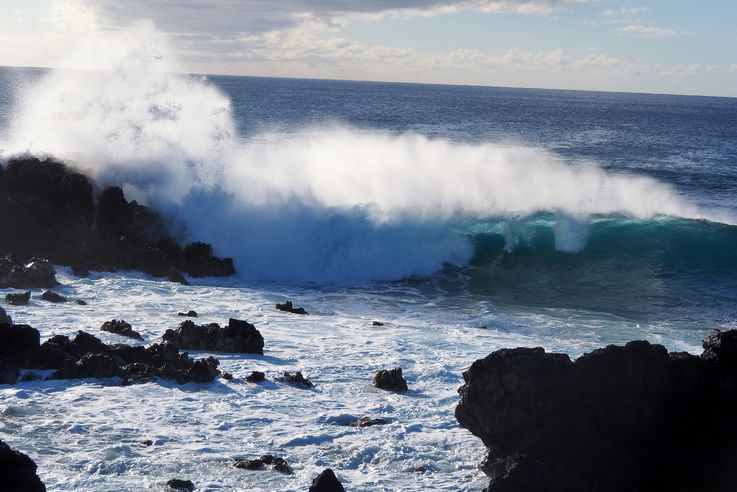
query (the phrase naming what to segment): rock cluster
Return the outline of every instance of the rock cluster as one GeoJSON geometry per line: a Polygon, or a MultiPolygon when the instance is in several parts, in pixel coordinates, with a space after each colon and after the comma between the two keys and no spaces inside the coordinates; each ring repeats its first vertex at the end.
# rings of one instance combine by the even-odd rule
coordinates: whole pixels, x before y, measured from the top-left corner
{"type": "Polygon", "coordinates": [[[0,440],[0,490],[7,492],[45,492],[46,488],[36,473],[37,465],[26,455],[9,447],[6,443],[0,440]]]}
{"type": "MultiPolygon", "coordinates": [[[[172,266],[194,277],[231,275],[235,272],[232,260],[213,257],[211,245],[197,242],[182,247],[172,237],[160,216],[150,209],[134,201],[128,202],[119,187],[108,187],[98,192],[87,177],[52,159],[16,158],[9,160],[5,166],[0,165],[0,248],[0,254],[14,253],[25,258],[46,258],[55,264],[72,265],[74,273],[84,276],[92,269],[105,271],[119,269],[139,270],[163,278],[172,266]]],[[[23,288],[51,288],[57,283],[45,263],[35,261],[23,262],[22,268],[8,267],[8,263],[0,259],[0,288],[10,287],[23,288]]]]}
{"type": "Polygon", "coordinates": [[[264,340],[261,334],[254,326],[248,322],[231,318],[227,326],[221,328],[218,324],[214,323],[203,325],[197,325],[189,319],[180,323],[176,330],[167,330],[163,337],[164,341],[171,343],[180,348],[195,350],[204,350],[216,352],[263,354],[264,340]]]}
{"type": "Polygon", "coordinates": [[[547,353],[541,348],[502,349],[474,362],[464,376],[465,383],[459,390],[461,399],[455,413],[460,424],[482,440],[489,450],[481,468],[491,479],[488,491],[550,491],[693,490],[713,491],[732,490],[737,479],[737,423],[733,416],[737,403],[737,330],[714,333],[704,341],[704,353],[700,356],[668,352],[664,347],[641,341],[596,350],[573,361],[567,355],[547,353]]]}
{"type": "MultiPolygon", "coordinates": [[[[56,277],[56,273],[53,267],[48,261],[36,258],[32,258],[29,262],[21,262],[16,255],[11,252],[14,250],[4,250],[0,248],[0,252],[8,253],[0,259],[0,288],[15,288],[19,289],[38,288],[51,288],[57,285],[56,277]]],[[[4,237],[9,232],[2,229],[2,224],[0,221],[0,228],[3,232],[0,236],[0,245],[4,237]]],[[[0,196],[0,205],[3,199],[0,196]]]]}
{"type": "Polygon", "coordinates": [[[122,377],[124,384],[148,381],[157,378],[169,379],[181,384],[188,382],[209,382],[214,380],[218,373],[218,361],[213,358],[194,360],[185,353],[180,353],[176,347],[168,343],[154,344],[148,347],[117,344],[108,346],[91,334],[81,331],[72,339],[58,334],[41,344],[38,331],[27,325],[0,324],[0,376],[5,378],[4,383],[11,384],[17,380],[20,367],[34,369],[53,369],[52,379],[122,377]]]}
{"type": "Polygon", "coordinates": [[[311,388],[314,386],[312,382],[307,379],[302,375],[301,371],[298,371],[291,375],[289,372],[284,372],[282,376],[275,378],[276,381],[283,382],[296,386],[303,388],[311,388]]]}

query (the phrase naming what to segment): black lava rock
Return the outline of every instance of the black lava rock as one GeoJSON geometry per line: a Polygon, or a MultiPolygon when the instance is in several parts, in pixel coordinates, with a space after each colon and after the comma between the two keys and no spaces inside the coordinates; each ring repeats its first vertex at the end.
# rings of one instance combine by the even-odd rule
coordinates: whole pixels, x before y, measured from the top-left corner
{"type": "Polygon", "coordinates": [[[22,293],[10,293],[6,295],[6,300],[9,304],[14,305],[26,305],[30,302],[31,292],[27,291],[22,293]]]}
{"type": "Polygon", "coordinates": [[[179,491],[183,491],[190,492],[195,490],[195,486],[192,481],[188,480],[176,479],[171,479],[167,482],[167,486],[172,489],[179,491]]]}
{"type": "Polygon", "coordinates": [[[311,382],[302,375],[301,371],[297,371],[293,375],[287,372],[284,372],[283,376],[276,378],[276,381],[285,382],[292,385],[304,388],[310,388],[314,386],[311,382]]]}
{"type": "Polygon", "coordinates": [[[250,353],[263,354],[264,341],[262,335],[254,326],[248,322],[231,318],[227,327],[221,328],[218,324],[197,325],[189,320],[182,322],[176,330],[167,330],[163,337],[164,340],[180,348],[195,350],[205,350],[217,352],[240,353],[250,353]]]}
{"type": "Polygon", "coordinates": [[[276,309],[281,311],[288,312],[294,314],[305,315],[309,314],[304,308],[300,307],[294,307],[292,301],[289,300],[282,304],[276,303],[276,309]]]}
{"type": "Polygon", "coordinates": [[[198,313],[197,312],[193,310],[189,310],[189,311],[185,313],[184,312],[180,312],[179,311],[178,316],[183,317],[198,317],[198,313]]]}
{"type": "Polygon", "coordinates": [[[37,469],[37,465],[25,454],[12,449],[4,442],[0,440],[0,490],[7,492],[45,492],[47,489],[36,473],[37,469]]]}
{"type": "Polygon", "coordinates": [[[115,319],[106,322],[101,326],[101,330],[127,337],[139,340],[143,340],[143,338],[138,331],[133,330],[130,324],[123,320],[116,320],[115,319]]]}
{"type": "Polygon", "coordinates": [[[333,470],[328,468],[321,472],[315,479],[314,478],[308,492],[344,492],[345,490],[341,483],[337,478],[333,470]]]}
{"type": "Polygon", "coordinates": [[[246,377],[246,381],[254,383],[259,383],[264,381],[265,379],[265,373],[264,373],[260,371],[253,371],[246,377]]]}
{"type": "Polygon", "coordinates": [[[67,301],[67,298],[59,294],[49,290],[42,292],[41,299],[42,299],[48,302],[57,303],[62,303],[67,301]]]}
{"type": "Polygon", "coordinates": [[[396,368],[389,370],[381,370],[376,373],[373,380],[373,384],[378,388],[393,391],[403,392],[408,390],[407,384],[403,376],[401,368],[396,368]]]}

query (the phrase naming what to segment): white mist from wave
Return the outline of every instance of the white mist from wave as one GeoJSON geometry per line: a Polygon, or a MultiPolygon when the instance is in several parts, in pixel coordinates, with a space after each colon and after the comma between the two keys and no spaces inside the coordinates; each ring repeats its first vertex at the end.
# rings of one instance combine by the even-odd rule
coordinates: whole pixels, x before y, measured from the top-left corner
{"type": "Polygon", "coordinates": [[[240,274],[247,279],[295,283],[353,284],[434,273],[445,263],[465,265],[474,253],[463,229],[469,222],[503,218],[512,222],[543,210],[559,215],[555,241],[561,251],[578,251],[585,245],[586,221],[592,214],[618,214],[646,220],[658,215],[702,218],[706,215],[680,198],[669,187],[650,178],[609,174],[592,164],[567,162],[541,149],[489,143],[472,145],[408,134],[361,131],[347,127],[308,128],[286,134],[264,134],[244,140],[238,134],[229,99],[202,77],[175,74],[177,66],[168,54],[165,38],[146,23],[135,26],[135,33],[119,33],[96,39],[93,46],[83,46],[76,57],[84,61],[85,70],[54,70],[25,94],[15,116],[10,141],[0,146],[8,154],[27,152],[51,155],[68,160],[103,184],[123,185],[128,196],[145,202],[185,225],[187,238],[212,242],[217,254],[233,256],[240,274]]]}

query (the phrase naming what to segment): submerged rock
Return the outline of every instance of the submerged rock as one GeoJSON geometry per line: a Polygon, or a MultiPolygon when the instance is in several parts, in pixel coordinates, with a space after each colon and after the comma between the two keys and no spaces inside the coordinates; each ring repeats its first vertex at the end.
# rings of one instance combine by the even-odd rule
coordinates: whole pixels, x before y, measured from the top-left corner
{"type": "Polygon", "coordinates": [[[218,352],[239,353],[250,353],[263,354],[264,341],[262,336],[255,326],[248,322],[231,318],[227,327],[222,328],[217,324],[213,323],[204,325],[197,325],[189,320],[182,322],[176,330],[167,330],[163,337],[164,340],[178,347],[193,350],[205,350],[218,352]]]}
{"type": "Polygon", "coordinates": [[[311,382],[302,375],[301,371],[297,371],[293,375],[287,372],[284,372],[283,376],[276,378],[276,381],[283,382],[304,388],[310,388],[314,386],[311,382]]]}
{"type": "Polygon", "coordinates": [[[384,326],[384,323],[379,321],[373,321],[372,324],[372,326],[379,327],[384,326]]]}
{"type": "Polygon", "coordinates": [[[26,305],[30,302],[31,292],[27,291],[22,293],[10,293],[6,295],[6,300],[9,304],[14,305],[26,305]]]}
{"type": "Polygon", "coordinates": [[[289,300],[282,304],[276,303],[276,309],[282,311],[292,313],[292,314],[307,315],[309,314],[304,308],[300,307],[294,307],[292,301],[289,300]]]}
{"type": "Polygon", "coordinates": [[[336,476],[332,469],[328,468],[323,471],[313,480],[308,492],[344,492],[345,490],[341,483],[336,476]]]}
{"type": "Polygon", "coordinates": [[[482,440],[489,450],[481,468],[491,479],[488,491],[611,491],[618,490],[729,491],[737,479],[737,422],[732,416],[737,404],[737,330],[714,334],[705,340],[703,356],[667,352],[664,347],[640,340],[596,350],[573,361],[567,355],[546,353],[542,348],[502,349],[474,362],[464,376],[465,383],[459,390],[461,399],[455,413],[460,424],[482,440]]]}
{"type": "Polygon", "coordinates": [[[235,461],[234,466],[237,468],[249,470],[262,470],[267,468],[288,474],[292,473],[291,467],[289,466],[287,461],[283,458],[270,455],[264,455],[257,459],[244,459],[235,461]]]}
{"type": "Polygon", "coordinates": [[[176,479],[171,479],[167,482],[167,486],[171,489],[179,491],[183,491],[190,492],[195,490],[195,486],[192,481],[188,480],[176,479]]]}
{"type": "Polygon", "coordinates": [[[393,391],[403,392],[408,390],[408,386],[403,376],[401,368],[396,368],[389,370],[381,370],[376,373],[373,380],[373,384],[378,388],[393,391]]]}
{"type": "Polygon", "coordinates": [[[7,492],[46,492],[46,487],[37,475],[37,465],[26,455],[9,447],[6,443],[0,440],[0,490],[7,492]]]}
{"type": "Polygon", "coordinates": [[[60,303],[67,302],[67,298],[59,294],[49,290],[42,292],[41,299],[42,299],[48,302],[56,303],[60,303]]]}
{"type": "Polygon", "coordinates": [[[178,316],[183,317],[198,317],[198,313],[197,312],[193,310],[189,310],[189,311],[185,313],[184,312],[180,312],[179,311],[178,316]]]}
{"type": "Polygon", "coordinates": [[[132,326],[124,320],[120,320],[112,319],[114,320],[107,321],[101,326],[101,330],[104,331],[139,340],[144,340],[140,333],[132,329],[132,326]]]}
{"type": "Polygon", "coordinates": [[[265,379],[265,373],[264,373],[260,371],[253,371],[246,377],[246,381],[254,383],[259,383],[264,381],[265,379]]]}
{"type": "Polygon", "coordinates": [[[357,427],[361,428],[374,426],[381,425],[385,425],[389,423],[386,419],[379,418],[365,417],[361,417],[357,419],[349,422],[346,424],[351,427],[357,427]]]}

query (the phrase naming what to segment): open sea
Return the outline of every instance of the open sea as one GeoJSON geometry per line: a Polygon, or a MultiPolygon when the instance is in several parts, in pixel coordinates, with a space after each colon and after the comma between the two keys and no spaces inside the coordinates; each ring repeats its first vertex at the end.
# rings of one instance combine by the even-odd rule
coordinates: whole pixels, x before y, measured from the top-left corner
{"type": "Polygon", "coordinates": [[[34,299],[27,307],[4,306],[15,322],[33,325],[44,338],[86,329],[108,343],[121,341],[98,328],[105,320],[125,318],[151,344],[180,322],[176,312],[195,308],[201,323],[226,323],[230,316],[253,322],[265,337],[265,356],[214,354],[236,379],[201,385],[160,382],[123,387],[113,380],[35,381],[0,387],[0,438],[34,458],[49,490],[164,490],[168,478],[188,478],[202,490],[305,490],[320,471],[331,466],[348,490],[481,490],[488,482],[476,467],[485,447],[457,424],[453,415],[463,371],[475,360],[501,347],[540,346],[575,356],[609,344],[644,338],[673,350],[700,353],[701,339],[713,329],[737,328],[737,99],[708,97],[171,74],[122,64],[118,71],[85,71],[0,68],[0,158],[26,152],[63,158],[102,184],[123,185],[126,195],[159,210],[182,240],[211,241],[217,255],[234,257],[238,274],[229,279],[193,279],[190,286],[173,285],[135,272],[95,273],[88,279],[75,278],[66,267],[58,267],[61,295],[88,300],[89,306],[51,305],[34,299]],[[293,475],[235,469],[231,460],[267,453],[284,456],[296,471],[293,475]],[[382,392],[370,384],[377,369],[402,366],[411,391],[405,395],[382,392]],[[252,370],[263,370],[270,381],[285,371],[301,370],[316,386],[305,391],[279,383],[251,384],[241,380],[252,370]],[[386,417],[389,425],[360,429],[338,425],[358,416],[386,417]],[[274,310],[274,304],[290,298],[311,313],[299,318],[274,310]]]}

